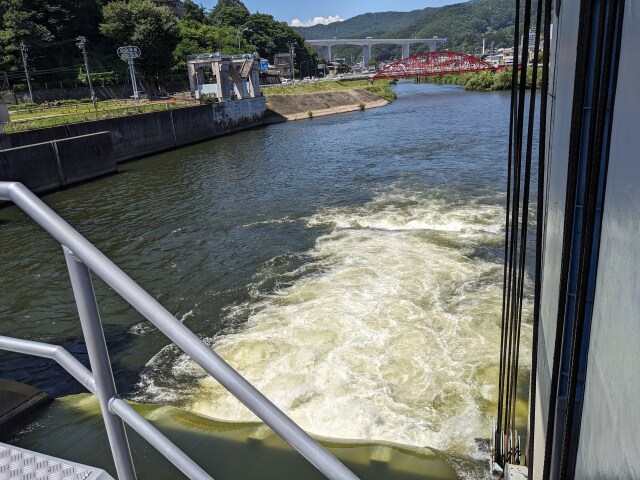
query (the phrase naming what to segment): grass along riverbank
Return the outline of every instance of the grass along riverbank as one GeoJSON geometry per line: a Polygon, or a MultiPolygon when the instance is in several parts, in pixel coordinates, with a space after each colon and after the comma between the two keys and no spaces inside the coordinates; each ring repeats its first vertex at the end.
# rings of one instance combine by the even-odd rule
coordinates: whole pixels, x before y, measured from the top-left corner
{"type": "Polygon", "coordinates": [[[353,81],[325,81],[312,83],[283,86],[275,86],[262,89],[265,97],[276,95],[294,95],[341,91],[360,89],[365,90],[389,102],[396,100],[396,95],[390,87],[395,84],[395,80],[377,80],[370,83],[368,80],[357,80],[353,81]]]}
{"type": "Polygon", "coordinates": [[[198,104],[190,101],[151,102],[146,100],[137,105],[132,102],[114,101],[102,101],[97,103],[97,110],[92,104],[76,103],[63,105],[59,107],[29,104],[28,108],[14,108],[11,112],[11,122],[2,124],[6,133],[12,133],[73,123],[78,123],[133,115],[186,107],[198,104]]]}

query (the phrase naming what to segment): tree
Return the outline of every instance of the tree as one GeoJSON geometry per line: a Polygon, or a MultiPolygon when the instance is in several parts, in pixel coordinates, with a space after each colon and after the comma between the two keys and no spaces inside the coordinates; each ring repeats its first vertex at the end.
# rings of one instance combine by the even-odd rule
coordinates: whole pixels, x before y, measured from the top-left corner
{"type": "Polygon", "coordinates": [[[0,0],[0,36],[0,69],[8,71],[17,71],[20,67],[20,42],[24,41],[28,43],[38,43],[50,41],[54,38],[53,34],[44,26],[38,21],[42,19],[36,10],[35,12],[28,3],[21,0],[0,0]]]}
{"type": "MultiPolygon", "coordinates": [[[[180,40],[174,51],[175,71],[183,71],[186,67],[186,56],[200,53],[225,52],[237,51],[237,29],[227,26],[215,26],[207,25],[191,20],[184,20],[179,22],[180,40]]],[[[247,50],[251,51],[256,48],[248,45],[247,50]]]]}
{"type": "Polygon", "coordinates": [[[217,4],[211,12],[209,18],[214,25],[224,25],[238,28],[244,25],[248,20],[251,14],[242,2],[238,0],[219,0],[217,4]]]}
{"type": "Polygon", "coordinates": [[[192,0],[184,0],[182,3],[182,8],[184,12],[183,20],[189,20],[201,23],[205,23],[206,19],[205,11],[203,6],[197,4],[192,0]]]}
{"type": "Polygon", "coordinates": [[[252,14],[245,25],[251,32],[250,40],[253,45],[255,45],[260,55],[267,58],[271,58],[275,53],[288,52],[291,45],[297,45],[296,52],[296,63],[307,61],[312,59],[317,61],[318,55],[316,51],[306,45],[303,37],[297,33],[284,22],[278,22],[271,15],[263,14],[252,14]]]}
{"type": "Polygon", "coordinates": [[[178,23],[170,9],[166,7],[157,7],[149,0],[131,0],[127,3],[121,0],[116,2],[108,3],[103,9],[104,22],[100,24],[100,33],[125,44],[131,44],[140,47],[142,55],[137,64],[144,79],[154,81],[157,85],[157,79],[159,74],[169,71],[173,64],[173,52],[179,41],[179,30],[178,23]]]}

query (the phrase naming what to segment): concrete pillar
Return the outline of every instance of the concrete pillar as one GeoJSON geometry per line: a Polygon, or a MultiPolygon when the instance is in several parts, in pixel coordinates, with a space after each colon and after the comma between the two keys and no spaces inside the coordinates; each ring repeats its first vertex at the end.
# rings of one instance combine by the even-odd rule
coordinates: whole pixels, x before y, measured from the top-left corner
{"type": "Polygon", "coordinates": [[[410,55],[410,44],[408,43],[402,45],[402,58],[408,58],[410,55]]]}
{"type": "Polygon", "coordinates": [[[324,59],[329,62],[332,60],[332,56],[331,45],[326,45],[322,47],[322,54],[324,59]]]}
{"type": "Polygon", "coordinates": [[[253,63],[251,71],[249,76],[249,80],[250,96],[253,98],[261,96],[260,86],[259,65],[259,59],[255,59],[253,63]]]}
{"type": "Polygon", "coordinates": [[[212,63],[216,76],[218,93],[217,91],[218,100],[223,102],[231,100],[230,86],[229,75],[229,60],[220,60],[222,61],[212,63]]]}
{"type": "Polygon", "coordinates": [[[2,123],[6,123],[10,122],[10,118],[7,104],[4,101],[0,100],[0,124],[2,123]]]}
{"type": "Polygon", "coordinates": [[[371,45],[369,44],[365,44],[367,45],[363,45],[363,57],[364,65],[367,66],[371,59],[372,55],[371,49],[371,45]]]}
{"type": "Polygon", "coordinates": [[[430,52],[436,52],[437,50],[437,43],[435,42],[431,42],[430,44],[429,42],[430,52]]]}
{"type": "Polygon", "coordinates": [[[234,64],[231,62],[227,63],[228,67],[228,78],[230,77],[233,82],[234,86],[234,90],[237,99],[243,99],[247,98],[246,80],[244,79],[236,69],[234,64]]]}
{"type": "Polygon", "coordinates": [[[196,85],[201,85],[205,84],[205,82],[204,67],[201,66],[196,68],[196,85]]]}
{"type": "Polygon", "coordinates": [[[196,75],[196,70],[194,65],[190,64],[188,64],[188,74],[191,92],[195,92],[196,90],[196,84],[197,80],[196,75]]]}

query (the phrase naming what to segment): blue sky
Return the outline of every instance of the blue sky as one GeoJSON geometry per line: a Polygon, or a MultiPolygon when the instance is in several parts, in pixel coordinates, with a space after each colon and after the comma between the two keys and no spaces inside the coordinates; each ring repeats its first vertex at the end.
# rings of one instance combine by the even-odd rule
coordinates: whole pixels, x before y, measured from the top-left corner
{"type": "MultiPolygon", "coordinates": [[[[441,6],[446,4],[457,3],[466,0],[396,0],[392,1],[386,0],[323,0],[319,1],[297,0],[242,0],[252,13],[258,12],[271,14],[277,19],[291,24],[294,19],[300,20],[301,24],[316,23],[324,23],[338,19],[346,19],[366,12],[395,11],[407,11],[424,8],[431,6],[441,6]]],[[[197,4],[201,2],[207,9],[215,6],[217,0],[195,0],[197,4]]]]}

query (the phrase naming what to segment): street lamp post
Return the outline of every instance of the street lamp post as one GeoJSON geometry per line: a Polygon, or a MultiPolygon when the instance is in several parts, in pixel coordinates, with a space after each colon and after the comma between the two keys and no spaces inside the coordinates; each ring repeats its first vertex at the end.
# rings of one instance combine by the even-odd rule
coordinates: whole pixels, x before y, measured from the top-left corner
{"type": "Polygon", "coordinates": [[[118,48],[117,52],[119,57],[124,61],[127,61],[129,67],[133,90],[134,98],[135,103],[138,104],[139,100],[139,95],[135,73],[134,59],[139,58],[141,55],[140,47],[128,45],[118,48]]]}

